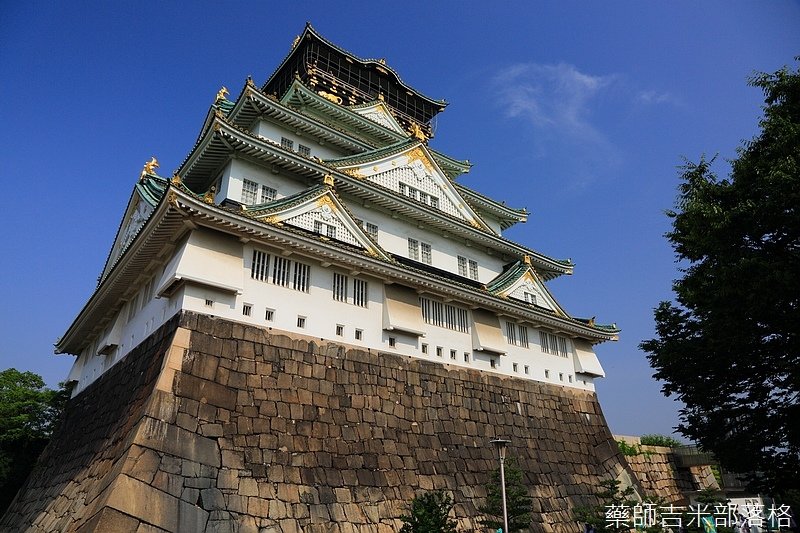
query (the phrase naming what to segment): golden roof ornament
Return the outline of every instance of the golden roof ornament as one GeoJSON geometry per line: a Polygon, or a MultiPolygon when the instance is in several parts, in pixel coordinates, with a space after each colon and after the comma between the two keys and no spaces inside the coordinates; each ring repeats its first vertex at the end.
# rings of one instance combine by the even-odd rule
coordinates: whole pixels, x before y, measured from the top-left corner
{"type": "Polygon", "coordinates": [[[329,93],[325,91],[318,91],[318,94],[324,98],[330,101],[340,105],[342,104],[342,99],[341,97],[334,94],[329,93]]]}
{"type": "Polygon", "coordinates": [[[213,204],[216,190],[216,186],[212,186],[205,194],[203,198],[204,201],[209,204],[213,204]]]}
{"type": "Polygon", "coordinates": [[[176,173],[174,173],[171,180],[172,185],[176,186],[180,186],[182,183],[182,178],[176,173]]]}
{"type": "Polygon", "coordinates": [[[527,265],[531,265],[531,259],[530,255],[525,255],[523,259],[523,263],[527,265]]]}
{"type": "Polygon", "coordinates": [[[332,175],[331,174],[327,174],[323,177],[323,181],[324,185],[332,187],[334,186],[334,179],[332,175]]]}
{"type": "Polygon", "coordinates": [[[160,166],[155,156],[152,156],[150,161],[146,162],[140,175],[140,179],[144,179],[147,175],[151,175],[155,174],[155,169],[160,166]]]}
{"type": "Polygon", "coordinates": [[[596,317],[592,316],[588,321],[588,326],[591,327],[595,327],[595,319],[596,317]]]}
{"type": "Polygon", "coordinates": [[[415,138],[421,141],[427,141],[427,136],[418,123],[414,122],[411,122],[408,132],[415,138]]]}
{"type": "Polygon", "coordinates": [[[301,35],[297,35],[293,41],[292,44],[291,48],[294,49],[299,43],[301,39],[301,35]]]}
{"type": "Polygon", "coordinates": [[[218,103],[223,100],[227,100],[226,96],[229,94],[229,93],[228,89],[224,86],[222,86],[220,90],[217,93],[215,99],[215,104],[218,103]]]}
{"type": "Polygon", "coordinates": [[[385,98],[382,92],[379,92],[377,96],[377,99],[380,101],[385,101],[385,98]]]}

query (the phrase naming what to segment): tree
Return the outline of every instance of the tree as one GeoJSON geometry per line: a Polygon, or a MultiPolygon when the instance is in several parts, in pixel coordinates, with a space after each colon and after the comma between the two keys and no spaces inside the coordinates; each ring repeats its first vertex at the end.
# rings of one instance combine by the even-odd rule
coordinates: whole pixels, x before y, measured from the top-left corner
{"type": "Polygon", "coordinates": [[[457,521],[448,518],[454,504],[451,496],[441,491],[433,491],[416,496],[412,502],[410,515],[400,517],[404,524],[399,533],[456,533],[457,521]]]}
{"type": "Polygon", "coordinates": [[[38,375],[31,372],[22,372],[11,368],[0,372],[0,515],[4,512],[32,469],[39,455],[47,443],[69,396],[69,391],[62,386],[58,391],[45,388],[42,378],[38,375]]]}
{"type": "Polygon", "coordinates": [[[661,302],[655,311],[656,337],[640,344],[655,371],[654,377],[664,382],[662,392],[683,402],[679,432],[715,454],[725,468],[737,472],[754,472],[750,477],[751,487],[776,495],[797,491],[800,475],[800,347],[800,70],[783,69],[773,74],[757,74],[749,82],[763,91],[766,102],[759,135],[739,148],[728,179],[719,179],[711,169],[713,159],[685,165],[675,210],[668,212],[673,229],[666,235],[683,266],[682,277],[673,284],[676,303],[661,302]]]}
{"type": "MultiPolygon", "coordinates": [[[[528,490],[522,482],[523,475],[514,458],[505,461],[505,480],[507,509],[509,529],[509,533],[529,529],[531,520],[531,499],[528,495],[528,490]]],[[[480,520],[481,525],[494,529],[503,528],[503,514],[500,472],[499,468],[492,473],[490,481],[486,486],[487,492],[487,498],[485,504],[478,510],[487,516],[480,520]]]]}
{"type": "MultiPolygon", "coordinates": [[[[627,487],[621,491],[620,486],[620,481],[613,479],[608,479],[600,482],[600,489],[595,494],[600,502],[596,505],[575,508],[573,514],[576,520],[582,524],[591,526],[598,533],[611,533],[626,532],[630,530],[632,525],[631,509],[639,502],[635,497],[633,487],[627,487]],[[623,520],[615,521],[615,510],[622,511],[623,520]]],[[[648,528],[648,533],[660,530],[648,528]]]]}

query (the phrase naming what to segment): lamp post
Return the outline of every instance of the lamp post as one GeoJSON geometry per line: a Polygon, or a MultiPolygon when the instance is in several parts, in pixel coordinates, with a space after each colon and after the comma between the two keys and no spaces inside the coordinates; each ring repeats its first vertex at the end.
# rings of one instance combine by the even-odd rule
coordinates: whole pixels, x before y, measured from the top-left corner
{"type": "Polygon", "coordinates": [[[506,455],[506,449],[511,440],[497,438],[489,442],[497,448],[499,454],[500,464],[501,492],[502,498],[503,520],[504,526],[503,533],[509,533],[508,524],[506,494],[504,468],[504,463],[506,455]]]}

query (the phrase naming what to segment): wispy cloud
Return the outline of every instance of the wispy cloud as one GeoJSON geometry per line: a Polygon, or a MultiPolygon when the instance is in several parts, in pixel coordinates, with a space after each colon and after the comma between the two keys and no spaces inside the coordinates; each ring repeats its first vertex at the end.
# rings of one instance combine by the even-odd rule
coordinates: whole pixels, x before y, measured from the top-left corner
{"type": "Polygon", "coordinates": [[[679,105],[680,101],[674,96],[668,92],[660,92],[653,90],[644,90],[646,91],[641,91],[636,94],[636,102],[643,104],[670,104],[679,105]]]}

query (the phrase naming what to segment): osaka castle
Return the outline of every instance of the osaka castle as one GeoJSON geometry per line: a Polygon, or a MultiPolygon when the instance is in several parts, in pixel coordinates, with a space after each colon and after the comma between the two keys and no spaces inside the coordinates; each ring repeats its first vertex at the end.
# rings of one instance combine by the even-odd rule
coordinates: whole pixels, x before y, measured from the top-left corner
{"type": "Polygon", "coordinates": [[[406,84],[384,60],[361,59],[326,40],[308,24],[280,65],[261,87],[248,78],[236,96],[222,87],[210,107],[193,147],[174,173],[161,173],[156,157],[146,163],[135,185],[95,291],[56,346],[56,352],[77,356],[68,380],[75,383],[74,394],[80,393],[173,316],[184,310],[263,328],[490,373],[589,390],[604,373],[592,347],[617,338],[618,328],[571,315],[548,289],[547,281],[572,273],[574,264],[503,237],[507,228],[527,221],[528,212],[488,197],[459,183],[472,164],[433,149],[433,121],[447,105],[406,84]]]}

